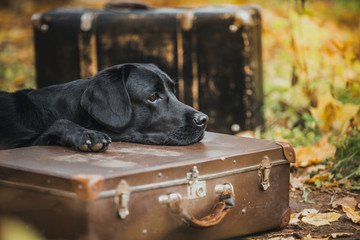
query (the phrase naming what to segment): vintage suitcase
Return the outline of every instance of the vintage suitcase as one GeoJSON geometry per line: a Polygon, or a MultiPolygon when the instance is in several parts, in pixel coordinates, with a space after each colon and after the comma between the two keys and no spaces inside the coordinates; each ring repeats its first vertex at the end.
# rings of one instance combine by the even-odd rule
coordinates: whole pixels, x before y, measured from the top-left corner
{"type": "Polygon", "coordinates": [[[57,146],[38,146],[0,151],[0,216],[14,216],[33,226],[49,239],[223,239],[286,226],[290,219],[289,198],[289,174],[290,162],[295,161],[294,151],[289,144],[255,139],[251,139],[207,132],[203,142],[184,147],[142,145],[129,143],[114,143],[106,152],[97,154],[81,153],[57,146]]]}
{"type": "Polygon", "coordinates": [[[262,110],[263,102],[261,45],[261,15],[258,7],[250,5],[226,5],[198,8],[168,8],[152,9],[144,5],[127,5],[114,3],[107,5],[104,10],[74,9],[57,9],[33,16],[36,64],[36,75],[38,87],[89,77],[99,70],[117,64],[131,62],[154,63],[158,66],[177,82],[177,92],[179,100],[207,114],[210,119],[207,130],[225,133],[235,133],[239,131],[252,129],[263,124],[262,110]]]}

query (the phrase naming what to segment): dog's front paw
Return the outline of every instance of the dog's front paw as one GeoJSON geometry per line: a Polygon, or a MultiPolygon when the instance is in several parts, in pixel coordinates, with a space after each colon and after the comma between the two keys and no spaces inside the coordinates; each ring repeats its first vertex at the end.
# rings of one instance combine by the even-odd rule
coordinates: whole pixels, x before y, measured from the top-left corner
{"type": "Polygon", "coordinates": [[[97,131],[85,129],[80,129],[75,132],[77,133],[72,133],[71,142],[71,146],[75,149],[84,152],[98,152],[105,151],[111,144],[111,138],[104,133],[97,131]]]}

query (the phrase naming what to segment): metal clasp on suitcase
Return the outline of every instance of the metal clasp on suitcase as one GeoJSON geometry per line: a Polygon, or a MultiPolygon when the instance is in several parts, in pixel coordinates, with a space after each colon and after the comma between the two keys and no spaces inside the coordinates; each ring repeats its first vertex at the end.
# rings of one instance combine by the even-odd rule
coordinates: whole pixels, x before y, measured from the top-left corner
{"type": "Polygon", "coordinates": [[[206,196],[206,182],[204,181],[199,181],[199,172],[196,166],[194,166],[191,171],[187,173],[188,184],[187,187],[187,197],[188,199],[192,199],[201,198],[206,196]]]}
{"type": "Polygon", "coordinates": [[[161,195],[158,200],[160,204],[166,204],[172,214],[180,218],[184,222],[189,225],[197,227],[208,227],[216,225],[221,222],[221,221],[230,210],[232,208],[235,206],[235,197],[234,190],[232,184],[228,183],[221,184],[215,186],[215,193],[220,194],[219,201],[215,205],[208,215],[202,218],[198,219],[188,213],[187,210],[182,208],[182,203],[185,199],[188,200],[204,197],[206,196],[206,181],[199,181],[199,172],[195,166],[187,175],[188,182],[187,189],[187,197],[184,199],[181,194],[177,192],[166,195],[161,195]]]}
{"type": "Polygon", "coordinates": [[[130,187],[125,180],[121,180],[116,190],[116,194],[114,199],[116,206],[118,214],[119,215],[121,219],[125,219],[128,214],[129,216],[128,202],[129,204],[130,198],[130,194],[131,190],[130,187]]]}
{"type": "Polygon", "coordinates": [[[263,190],[267,190],[270,186],[270,182],[269,178],[270,174],[270,169],[272,166],[272,165],[271,161],[267,155],[265,155],[263,160],[262,161],[259,169],[258,170],[258,175],[260,179],[260,183],[263,190]]]}

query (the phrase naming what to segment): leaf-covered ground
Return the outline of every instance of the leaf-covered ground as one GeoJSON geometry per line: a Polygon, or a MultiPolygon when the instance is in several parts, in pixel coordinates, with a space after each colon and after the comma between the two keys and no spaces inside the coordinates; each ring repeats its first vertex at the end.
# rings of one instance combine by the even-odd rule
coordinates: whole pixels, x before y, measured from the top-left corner
{"type": "MultiPolygon", "coordinates": [[[[360,2],[356,0],[270,0],[266,1],[254,0],[234,0],[230,1],[210,0],[175,0],[145,1],[159,7],[163,6],[198,5],[229,3],[254,3],[262,6],[263,33],[264,90],[265,94],[264,114],[266,122],[265,128],[257,128],[253,134],[257,137],[291,142],[296,149],[297,161],[292,167],[290,192],[292,208],[294,212],[291,224],[285,229],[248,237],[248,238],[297,239],[326,239],[333,238],[358,239],[360,227],[358,220],[359,216],[360,162],[360,19],[360,2]],[[345,197],[352,198],[355,205],[332,205],[345,197]],[[315,226],[314,221],[325,222],[325,225],[315,226]]],[[[33,13],[61,6],[87,6],[100,8],[107,0],[77,0],[47,1],[43,0],[15,1],[0,0],[0,90],[14,91],[35,86],[33,38],[30,18],[33,13]]]]}
{"type": "Polygon", "coordinates": [[[238,239],[256,239],[287,240],[302,239],[306,240],[317,239],[360,239],[360,226],[349,217],[346,215],[354,214],[354,220],[359,219],[359,212],[355,213],[352,213],[352,209],[356,209],[354,203],[359,203],[360,199],[359,194],[350,194],[346,192],[336,192],[331,189],[321,190],[318,189],[313,191],[307,195],[306,201],[304,201],[303,192],[298,190],[290,192],[291,201],[290,206],[293,212],[291,222],[286,228],[279,230],[275,230],[244,237],[238,239]],[[344,205],[349,209],[348,214],[342,210],[344,205]]]}

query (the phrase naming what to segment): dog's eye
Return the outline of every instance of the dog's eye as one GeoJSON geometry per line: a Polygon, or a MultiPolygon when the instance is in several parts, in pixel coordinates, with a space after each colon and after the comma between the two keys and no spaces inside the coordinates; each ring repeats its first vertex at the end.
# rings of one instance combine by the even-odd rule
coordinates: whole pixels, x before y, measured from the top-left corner
{"type": "Polygon", "coordinates": [[[154,102],[158,99],[159,99],[159,97],[158,93],[156,93],[152,95],[148,98],[149,101],[154,102]]]}

